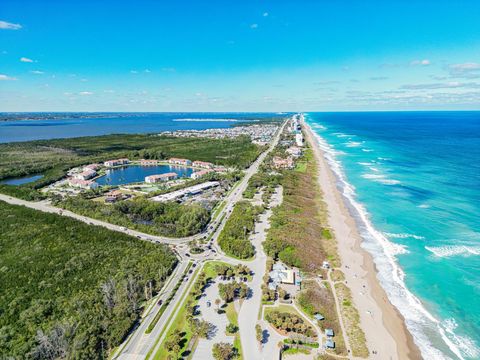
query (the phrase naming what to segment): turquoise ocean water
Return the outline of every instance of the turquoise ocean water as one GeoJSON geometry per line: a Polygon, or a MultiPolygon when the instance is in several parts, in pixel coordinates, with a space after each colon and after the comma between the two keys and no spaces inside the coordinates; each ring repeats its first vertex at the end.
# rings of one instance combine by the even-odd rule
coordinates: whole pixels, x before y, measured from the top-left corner
{"type": "Polygon", "coordinates": [[[305,113],[306,121],[316,133],[330,163],[337,175],[339,188],[345,197],[350,210],[356,219],[363,238],[363,247],[372,254],[379,271],[378,276],[390,299],[406,319],[407,326],[426,359],[480,359],[480,112],[377,112],[373,113],[305,113]]]}

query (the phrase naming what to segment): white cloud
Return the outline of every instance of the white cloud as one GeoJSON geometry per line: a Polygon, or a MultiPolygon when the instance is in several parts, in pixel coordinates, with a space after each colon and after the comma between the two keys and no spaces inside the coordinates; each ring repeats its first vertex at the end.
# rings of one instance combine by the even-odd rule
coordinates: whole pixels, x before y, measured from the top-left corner
{"type": "Polygon", "coordinates": [[[45,73],[42,71],[37,70],[34,70],[30,71],[30,73],[40,75],[45,73]]]}
{"type": "Polygon", "coordinates": [[[475,63],[469,62],[471,63],[454,64],[449,67],[452,69],[453,69],[465,71],[480,70],[480,65],[479,63],[475,63]]]}
{"type": "Polygon", "coordinates": [[[79,93],[79,95],[84,96],[85,96],[93,95],[95,93],[88,91],[83,91],[79,93]]]}
{"type": "Polygon", "coordinates": [[[0,21],[0,29],[9,30],[18,30],[22,28],[23,27],[19,24],[10,23],[5,21],[0,21]]]}
{"type": "Polygon", "coordinates": [[[31,63],[35,62],[35,61],[29,58],[23,57],[21,57],[20,60],[22,62],[31,63]]]}
{"type": "Polygon", "coordinates": [[[264,12],[263,15],[263,17],[268,17],[269,15],[269,13],[268,12],[264,12]]]}
{"type": "Polygon", "coordinates": [[[151,70],[147,69],[145,69],[144,72],[147,73],[151,73],[151,70]]]}
{"type": "Polygon", "coordinates": [[[255,24],[251,24],[250,27],[252,29],[254,29],[258,28],[258,24],[254,23],[255,24]]]}
{"type": "Polygon", "coordinates": [[[4,74],[0,74],[0,81],[8,81],[17,80],[16,78],[12,77],[9,76],[4,74]]]}
{"type": "Polygon", "coordinates": [[[431,65],[431,64],[430,60],[426,59],[422,59],[424,60],[415,60],[410,63],[411,66],[426,66],[431,65]]]}
{"type": "Polygon", "coordinates": [[[453,64],[448,67],[449,72],[451,77],[458,78],[464,78],[471,79],[480,78],[480,63],[466,62],[468,63],[463,63],[453,64]]]}
{"type": "Polygon", "coordinates": [[[454,82],[441,83],[419,84],[410,84],[401,86],[401,89],[412,90],[423,90],[446,89],[455,89],[459,88],[472,89],[476,89],[480,88],[480,83],[476,83],[472,82],[466,83],[458,82],[454,81],[454,82]]]}
{"type": "Polygon", "coordinates": [[[138,74],[138,71],[136,70],[131,70],[130,73],[134,74],[138,74]]]}

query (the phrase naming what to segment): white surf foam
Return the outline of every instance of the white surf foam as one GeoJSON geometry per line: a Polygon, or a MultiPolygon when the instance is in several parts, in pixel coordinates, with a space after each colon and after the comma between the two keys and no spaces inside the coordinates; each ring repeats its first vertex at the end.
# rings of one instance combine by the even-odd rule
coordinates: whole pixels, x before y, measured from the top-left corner
{"type": "Polygon", "coordinates": [[[361,146],[363,142],[360,142],[350,141],[346,143],[345,142],[346,147],[352,148],[361,146]]]}
{"type": "Polygon", "coordinates": [[[365,152],[372,152],[375,150],[371,149],[362,148],[362,151],[365,152]]]}
{"type": "Polygon", "coordinates": [[[427,311],[419,299],[407,289],[404,281],[405,273],[398,264],[395,256],[398,255],[398,247],[387,239],[382,233],[375,229],[364,206],[357,201],[354,187],[347,182],[342,166],[336,159],[334,154],[335,150],[320,136],[314,133],[320,147],[324,152],[324,156],[337,178],[337,184],[358,224],[363,240],[361,246],[371,253],[378,270],[377,276],[388,297],[394,306],[398,309],[405,319],[406,326],[413,335],[415,341],[425,359],[436,359],[441,360],[452,359],[449,355],[435,347],[427,334],[438,333],[448,349],[460,359],[464,360],[461,349],[448,337],[439,320],[427,311]]]}
{"type": "Polygon", "coordinates": [[[391,233],[385,232],[384,234],[389,238],[393,238],[404,239],[411,238],[419,240],[421,240],[425,239],[425,237],[407,233],[391,233]]]}
{"type": "Polygon", "coordinates": [[[444,246],[435,247],[425,246],[425,249],[429,251],[438,257],[443,258],[461,255],[462,256],[471,256],[480,255],[480,246],[455,245],[448,245],[444,246]]]}
{"type": "Polygon", "coordinates": [[[333,133],[333,135],[337,136],[339,138],[345,138],[352,137],[355,135],[351,135],[343,133],[333,133]]]}
{"type": "MultiPolygon", "coordinates": [[[[369,173],[365,174],[362,174],[361,177],[367,179],[386,185],[395,185],[400,184],[400,181],[386,178],[386,175],[382,174],[374,173],[369,173]]],[[[378,173],[378,170],[374,170],[377,171],[378,173]]]]}

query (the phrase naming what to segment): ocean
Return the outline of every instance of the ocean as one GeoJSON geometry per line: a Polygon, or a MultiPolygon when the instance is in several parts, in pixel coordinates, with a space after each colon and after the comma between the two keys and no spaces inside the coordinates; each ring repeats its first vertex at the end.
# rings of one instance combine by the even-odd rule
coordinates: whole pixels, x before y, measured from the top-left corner
{"type": "MultiPolygon", "coordinates": [[[[97,113],[85,113],[82,117],[78,117],[78,113],[65,113],[64,117],[58,114],[31,113],[31,118],[40,117],[42,119],[0,121],[0,143],[47,139],[102,135],[117,133],[154,133],[164,131],[187,130],[202,130],[210,128],[226,128],[250,119],[259,119],[277,116],[271,113],[121,113],[115,114],[97,113]]],[[[16,118],[19,114],[0,113],[0,118],[16,118]]]]}
{"type": "Polygon", "coordinates": [[[378,277],[390,300],[405,317],[407,325],[425,359],[480,359],[480,112],[351,112],[347,113],[305,113],[306,121],[317,135],[328,161],[337,175],[337,185],[346,198],[347,205],[357,221],[363,240],[362,246],[372,254],[379,272],[378,277]]]}

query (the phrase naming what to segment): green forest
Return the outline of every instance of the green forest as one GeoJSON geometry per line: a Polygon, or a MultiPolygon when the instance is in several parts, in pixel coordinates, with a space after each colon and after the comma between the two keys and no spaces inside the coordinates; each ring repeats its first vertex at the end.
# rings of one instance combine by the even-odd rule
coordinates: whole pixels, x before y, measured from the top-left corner
{"type": "Polygon", "coordinates": [[[95,162],[100,162],[114,158],[125,157],[132,159],[167,159],[171,157],[184,157],[193,160],[200,160],[222,165],[243,169],[256,159],[262,149],[251,142],[249,137],[243,136],[231,139],[184,138],[142,134],[116,134],[112,135],[46,140],[0,144],[0,179],[24,176],[34,174],[43,174],[42,178],[32,183],[19,186],[0,185],[0,192],[32,200],[40,197],[39,193],[34,190],[45,186],[65,176],[67,170],[73,167],[95,162]]]}
{"type": "Polygon", "coordinates": [[[76,213],[93,218],[154,235],[173,237],[183,237],[192,235],[201,232],[210,220],[210,212],[198,204],[186,205],[179,204],[175,202],[155,202],[141,197],[135,199],[122,201],[111,205],[93,201],[78,196],[76,197],[70,197],[55,204],[76,213]]]}
{"type": "Polygon", "coordinates": [[[153,244],[99,227],[93,227],[75,220],[54,214],[49,214],[0,202],[0,324],[0,358],[51,359],[55,358],[84,359],[103,359],[108,355],[108,351],[119,345],[138,318],[143,302],[158,291],[176,264],[176,258],[167,247],[153,244]]]}
{"type": "Polygon", "coordinates": [[[237,258],[244,259],[251,258],[254,254],[254,248],[248,237],[250,233],[254,230],[256,217],[260,212],[262,210],[247,201],[241,201],[236,204],[221,233],[218,238],[219,245],[226,254],[237,258]]]}

